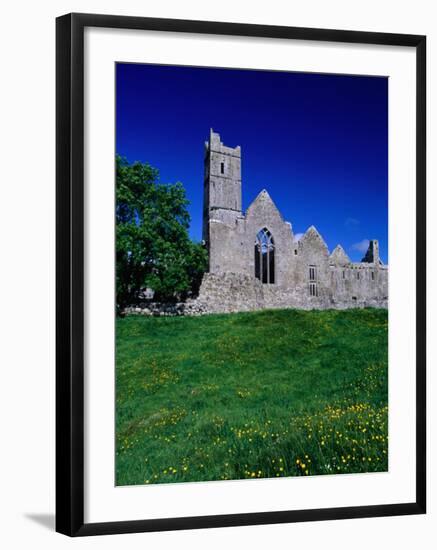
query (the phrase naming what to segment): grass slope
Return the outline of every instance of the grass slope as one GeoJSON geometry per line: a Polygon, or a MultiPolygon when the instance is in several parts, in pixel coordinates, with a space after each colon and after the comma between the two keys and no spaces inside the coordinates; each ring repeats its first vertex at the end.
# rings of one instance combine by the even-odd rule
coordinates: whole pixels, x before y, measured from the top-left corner
{"type": "Polygon", "coordinates": [[[116,485],[363,472],[386,471],[388,466],[387,311],[374,309],[344,311],[307,311],[283,310],[197,317],[150,318],[133,316],[117,320],[116,393],[116,485]]]}

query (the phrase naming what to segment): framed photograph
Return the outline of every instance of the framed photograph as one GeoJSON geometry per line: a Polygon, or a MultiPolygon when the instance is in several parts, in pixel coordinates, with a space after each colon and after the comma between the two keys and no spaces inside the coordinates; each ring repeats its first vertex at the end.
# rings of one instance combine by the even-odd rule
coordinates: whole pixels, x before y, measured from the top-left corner
{"type": "Polygon", "coordinates": [[[57,19],[57,491],[57,531],[74,536],[414,514],[426,513],[425,390],[425,149],[425,36],[69,13],[57,19]]]}

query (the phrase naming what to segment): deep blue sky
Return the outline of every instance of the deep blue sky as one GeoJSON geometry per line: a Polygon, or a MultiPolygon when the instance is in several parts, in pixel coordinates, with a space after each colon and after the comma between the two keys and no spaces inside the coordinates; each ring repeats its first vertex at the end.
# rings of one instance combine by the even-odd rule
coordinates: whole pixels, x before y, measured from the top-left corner
{"type": "Polygon", "coordinates": [[[133,64],[118,64],[116,74],[116,151],[132,162],[136,160],[146,162],[159,169],[162,182],[182,182],[190,199],[191,237],[201,240],[202,226],[204,140],[208,138],[210,126],[219,133],[225,145],[242,147],[242,177],[243,209],[247,207],[262,189],[266,188],[285,219],[292,223],[294,233],[303,233],[311,225],[315,225],[331,250],[340,242],[353,261],[359,261],[363,255],[363,240],[379,238],[381,257],[385,263],[388,259],[388,79],[380,77],[352,76],[223,69],[213,69],[133,64]]]}

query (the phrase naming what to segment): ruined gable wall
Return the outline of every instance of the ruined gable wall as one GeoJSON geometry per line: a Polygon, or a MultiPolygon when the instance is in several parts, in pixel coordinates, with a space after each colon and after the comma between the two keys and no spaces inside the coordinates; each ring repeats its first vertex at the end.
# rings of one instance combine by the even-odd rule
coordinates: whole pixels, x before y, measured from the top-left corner
{"type": "Polygon", "coordinates": [[[307,296],[309,302],[317,302],[317,298],[328,300],[332,298],[332,290],[330,282],[329,257],[329,252],[321,236],[315,230],[309,229],[298,243],[296,268],[293,280],[294,284],[302,288],[302,292],[307,296]],[[314,297],[309,294],[309,266],[316,266],[318,296],[314,297]]]}
{"type": "Polygon", "coordinates": [[[255,263],[254,248],[257,233],[265,227],[269,230],[273,237],[275,248],[275,285],[280,286],[289,286],[290,274],[293,270],[294,259],[293,254],[293,238],[290,224],[284,221],[276,207],[267,192],[262,191],[248,209],[246,215],[245,229],[246,241],[246,248],[248,252],[247,265],[247,274],[254,277],[255,269],[255,263]]]}

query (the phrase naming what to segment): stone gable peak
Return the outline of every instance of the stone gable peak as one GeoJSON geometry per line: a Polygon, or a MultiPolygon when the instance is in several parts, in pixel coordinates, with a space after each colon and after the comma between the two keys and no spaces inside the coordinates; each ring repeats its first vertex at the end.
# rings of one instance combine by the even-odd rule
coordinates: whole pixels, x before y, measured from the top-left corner
{"type": "Polygon", "coordinates": [[[280,214],[279,210],[266,189],[263,189],[256,197],[249,206],[247,210],[248,213],[255,205],[259,203],[266,202],[271,203],[271,204],[281,217],[282,218],[281,214],[280,214]]]}
{"type": "Polygon", "coordinates": [[[345,264],[350,263],[350,260],[348,256],[343,248],[340,244],[338,244],[333,251],[330,256],[330,260],[335,263],[341,264],[345,264]]]}
{"type": "Polygon", "coordinates": [[[328,248],[323,238],[318,231],[314,225],[311,225],[304,234],[302,238],[300,239],[299,243],[303,246],[306,242],[310,242],[319,241],[328,252],[328,248]]]}

